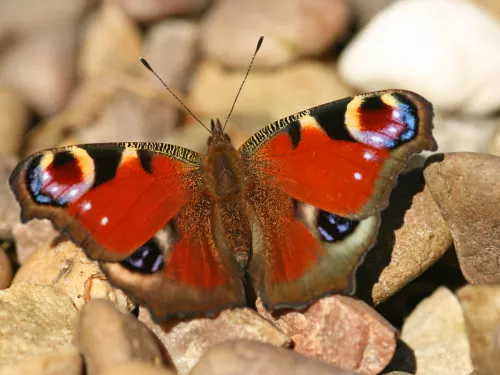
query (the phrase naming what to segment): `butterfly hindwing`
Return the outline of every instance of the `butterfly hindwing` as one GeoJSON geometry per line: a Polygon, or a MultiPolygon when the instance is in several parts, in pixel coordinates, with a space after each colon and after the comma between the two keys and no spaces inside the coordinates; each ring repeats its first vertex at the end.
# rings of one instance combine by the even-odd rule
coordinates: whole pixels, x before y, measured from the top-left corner
{"type": "Polygon", "coordinates": [[[93,259],[99,260],[103,269],[112,282],[149,307],[155,317],[199,315],[217,311],[227,307],[245,305],[245,299],[241,271],[234,259],[217,252],[212,237],[211,200],[202,194],[202,172],[203,156],[177,146],[149,143],[117,143],[113,144],[79,145],[44,151],[33,155],[20,164],[11,175],[10,183],[21,205],[23,222],[35,218],[49,218],[58,229],[65,232],[93,259]]]}
{"type": "Polygon", "coordinates": [[[379,211],[386,207],[391,189],[410,156],[424,149],[435,150],[436,145],[432,135],[432,105],[417,94],[401,90],[391,90],[366,94],[340,100],[307,110],[274,122],[254,135],[240,149],[244,159],[246,172],[255,183],[250,186],[247,193],[250,210],[254,210],[253,235],[262,240],[254,242],[254,256],[249,268],[254,285],[268,308],[304,306],[313,299],[334,292],[352,292],[354,288],[354,272],[367,250],[373,245],[379,224],[379,211]]]}

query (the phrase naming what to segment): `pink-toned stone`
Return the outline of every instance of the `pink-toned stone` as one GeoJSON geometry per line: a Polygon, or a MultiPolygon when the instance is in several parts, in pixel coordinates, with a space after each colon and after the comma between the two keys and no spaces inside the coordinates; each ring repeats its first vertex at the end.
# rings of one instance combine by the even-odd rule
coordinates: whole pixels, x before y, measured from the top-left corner
{"type": "Polygon", "coordinates": [[[180,375],[187,375],[192,368],[209,348],[215,345],[229,340],[240,339],[251,339],[271,344],[275,346],[286,347],[290,345],[290,339],[272,324],[260,316],[253,310],[246,308],[240,308],[222,311],[216,318],[200,318],[183,321],[167,321],[160,326],[153,322],[148,311],[141,307],[138,319],[154,332],[164,345],[180,375]]]}
{"type": "Polygon", "coordinates": [[[18,262],[22,264],[23,262],[41,246],[50,244],[59,234],[59,232],[55,230],[50,221],[46,219],[34,219],[26,223],[19,222],[14,225],[12,232],[15,239],[18,262]]]}
{"type": "Polygon", "coordinates": [[[390,361],[396,349],[397,334],[395,328],[373,309],[362,301],[350,297],[339,295],[334,295],[317,301],[303,311],[289,311],[281,313],[268,313],[263,307],[260,300],[257,301],[257,309],[261,315],[272,322],[292,339],[295,344],[295,350],[300,353],[317,358],[345,369],[353,370],[368,375],[375,375],[385,368],[390,361]]]}

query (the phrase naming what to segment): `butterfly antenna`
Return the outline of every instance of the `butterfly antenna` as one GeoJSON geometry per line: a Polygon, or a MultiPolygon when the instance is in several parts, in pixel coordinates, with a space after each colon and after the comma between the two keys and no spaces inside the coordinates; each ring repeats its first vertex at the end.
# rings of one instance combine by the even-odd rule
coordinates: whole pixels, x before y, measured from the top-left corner
{"type": "Polygon", "coordinates": [[[261,46],[264,38],[265,37],[261,36],[258,41],[255,52],[254,53],[248,68],[245,76],[236,96],[230,111],[225,121],[223,129],[223,132],[231,115],[241,91],[244,84],[252,67],[255,57],[261,46]]]}
{"type": "Polygon", "coordinates": [[[141,62],[149,71],[153,73],[164,86],[173,96],[186,110],[190,115],[202,125],[205,129],[211,133],[211,132],[206,125],[201,122],[198,118],[176,95],[165,83],[159,76],[152,68],[148,62],[142,57],[139,58],[141,62]]]}

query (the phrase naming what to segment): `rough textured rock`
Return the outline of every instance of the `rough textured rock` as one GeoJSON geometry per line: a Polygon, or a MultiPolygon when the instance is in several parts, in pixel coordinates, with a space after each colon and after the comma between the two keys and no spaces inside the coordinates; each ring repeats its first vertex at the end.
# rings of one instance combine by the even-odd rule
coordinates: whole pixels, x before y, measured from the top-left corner
{"type": "Polygon", "coordinates": [[[141,67],[138,57],[141,51],[142,39],[138,26],[134,23],[132,19],[125,14],[118,4],[111,2],[104,2],[97,10],[88,25],[82,43],[80,54],[79,69],[82,74],[87,77],[99,76],[105,74],[110,70],[129,72],[139,71],[141,67]]]}
{"type": "MultiPolygon", "coordinates": [[[[303,61],[281,69],[277,71],[261,71],[255,70],[245,84],[233,113],[233,116],[241,116],[262,117],[262,122],[258,127],[263,127],[271,122],[308,108],[348,96],[352,94],[351,90],[341,82],[332,66],[312,61],[303,61]]],[[[206,116],[212,118],[219,117],[224,119],[228,114],[244,75],[243,71],[224,71],[221,66],[212,63],[202,63],[198,69],[193,79],[188,97],[191,108],[195,113],[202,113],[206,116]],[[213,94],[216,89],[217,95],[213,94]]]]}
{"type": "Polygon", "coordinates": [[[403,326],[401,337],[414,351],[417,362],[417,375],[437,374],[444,375],[469,375],[473,370],[472,364],[469,353],[470,348],[465,330],[464,316],[460,304],[454,294],[445,287],[441,287],[429,297],[421,302],[409,316],[403,326]]]}
{"type": "Polygon", "coordinates": [[[0,367],[0,375],[77,375],[81,375],[83,370],[83,361],[80,353],[73,349],[74,350],[64,350],[39,356],[13,364],[0,367]]]}
{"type": "Polygon", "coordinates": [[[0,156],[0,239],[12,239],[13,237],[12,230],[16,223],[19,223],[20,211],[19,207],[10,189],[8,181],[10,175],[12,171],[18,163],[18,158],[14,156],[0,156]]]}
{"type": "Polygon", "coordinates": [[[13,270],[11,262],[4,249],[0,248],[0,290],[7,288],[10,284],[13,276],[13,270]]]}
{"type": "Polygon", "coordinates": [[[111,302],[104,300],[92,300],[87,303],[79,313],[75,326],[75,344],[80,350],[84,356],[88,374],[100,374],[106,369],[121,364],[136,360],[150,363],[159,366],[163,363],[162,353],[153,334],[141,323],[135,319],[132,315],[118,311],[111,302]]]}
{"type": "Polygon", "coordinates": [[[500,266],[498,262],[500,243],[500,190],[492,187],[500,186],[500,157],[485,154],[463,153],[452,153],[432,156],[428,160],[428,164],[424,171],[424,176],[430,191],[450,229],[462,271],[466,279],[471,283],[500,283],[500,266]]]}
{"type": "Polygon", "coordinates": [[[113,366],[105,369],[103,372],[99,373],[99,375],[157,375],[175,375],[177,374],[173,371],[163,367],[153,365],[149,363],[142,362],[136,361],[132,361],[113,366]]]}
{"type": "MultiPolygon", "coordinates": [[[[12,227],[12,232],[15,239],[18,262],[22,264],[23,262],[41,246],[48,246],[55,238],[59,236],[59,232],[55,230],[49,220],[45,219],[35,219],[23,224],[18,219],[16,224],[12,227]]],[[[19,219],[19,210],[16,210],[18,217],[19,219]]]]}
{"type": "Polygon", "coordinates": [[[39,248],[22,264],[15,276],[13,283],[29,282],[33,284],[52,285],[68,296],[77,308],[81,309],[85,303],[92,299],[107,299],[112,301],[123,311],[129,311],[133,309],[134,305],[121,289],[114,289],[108,282],[96,262],[88,259],[82,249],[78,247],[69,241],[63,241],[56,245],[48,244],[39,248]]]}
{"type": "Polygon", "coordinates": [[[148,311],[141,307],[139,316],[139,320],[145,323],[147,327],[151,329],[161,341],[170,355],[179,375],[186,375],[209,348],[216,344],[235,339],[252,339],[278,346],[289,346],[291,342],[289,338],[273,325],[261,317],[251,309],[243,308],[223,311],[215,318],[200,318],[187,321],[167,321],[160,326],[152,321],[148,311]]]}
{"type": "Polygon", "coordinates": [[[167,1],[163,0],[120,0],[119,3],[127,14],[139,21],[146,22],[153,21],[165,18],[169,16],[186,14],[199,12],[206,8],[210,4],[210,0],[171,0],[167,1]]]}
{"type": "Polygon", "coordinates": [[[438,108],[449,111],[458,111],[474,115],[492,113],[500,108],[500,76],[497,71],[500,64],[500,23],[492,16],[469,1],[461,0],[403,0],[396,2],[378,14],[355,38],[342,53],[339,63],[339,69],[344,80],[361,91],[370,91],[395,87],[413,90],[426,97],[438,108]],[[467,28],[463,27],[464,20],[467,20],[467,28]],[[457,80],[458,75],[463,79],[457,80]]]}
{"type": "Polygon", "coordinates": [[[498,339],[499,335],[500,307],[498,302],[500,299],[500,285],[488,285],[476,286],[468,285],[458,291],[457,295],[463,309],[465,317],[465,324],[470,344],[471,350],[470,351],[473,363],[478,375],[490,375],[497,374],[500,367],[500,348],[498,339]]]}
{"type": "Polygon", "coordinates": [[[302,312],[294,311],[271,314],[265,310],[258,299],[257,304],[257,309],[262,316],[273,323],[292,339],[295,345],[295,351],[308,356],[315,357],[324,361],[342,368],[357,371],[363,374],[377,374],[386,367],[393,355],[396,347],[396,329],[374,310],[362,301],[347,296],[335,295],[318,300],[302,312]]]}
{"type": "Polygon", "coordinates": [[[377,239],[376,245],[369,251],[357,272],[357,282],[356,295],[370,304],[376,305],[384,301],[421,274],[440,258],[452,244],[452,239],[448,227],[441,214],[428,189],[424,185],[422,169],[418,168],[399,177],[396,187],[391,194],[388,208],[382,212],[382,222],[377,239]]]}
{"type": "Polygon", "coordinates": [[[311,374],[320,375],[355,375],[359,373],[338,368],[317,360],[303,356],[292,351],[281,348],[277,348],[261,342],[249,340],[235,340],[220,344],[211,348],[200,360],[193,370],[189,375],[233,375],[237,374],[254,375],[279,375],[283,374],[298,375],[307,375],[311,374]]]}
{"type": "Polygon", "coordinates": [[[290,0],[285,2],[278,0],[257,0],[241,2],[229,0],[216,1],[206,16],[202,25],[201,38],[202,49],[207,56],[214,59],[227,66],[234,67],[246,68],[249,64],[253,49],[261,35],[265,36],[264,42],[255,61],[255,66],[279,66],[303,56],[317,55],[324,52],[345,35],[349,20],[349,8],[344,0],[290,0]]]}
{"type": "Polygon", "coordinates": [[[21,283],[0,292],[0,349],[0,366],[26,360],[51,353],[76,350],[71,343],[73,320],[76,314],[76,310],[69,298],[51,286],[34,285],[21,283]]]}
{"type": "MultiPolygon", "coordinates": [[[[199,34],[199,27],[197,23],[191,21],[181,20],[167,20],[156,24],[149,29],[145,37],[143,51],[143,55],[161,78],[170,88],[176,92],[183,89],[185,84],[188,72],[193,68],[194,60],[197,53],[199,34]]],[[[151,84],[164,90],[163,86],[159,80],[147,69],[142,69],[142,76],[151,82],[151,84]]]]}
{"type": "Polygon", "coordinates": [[[32,107],[42,116],[52,115],[61,109],[65,104],[74,83],[77,40],[77,31],[74,25],[64,24],[51,27],[31,35],[4,52],[0,61],[0,85],[4,85],[13,89],[32,107]]]}
{"type": "Polygon", "coordinates": [[[0,155],[12,155],[16,154],[20,151],[24,134],[27,129],[29,120],[29,113],[26,105],[20,97],[11,90],[4,88],[0,88],[0,133],[2,136],[2,140],[0,143],[0,155]]]}

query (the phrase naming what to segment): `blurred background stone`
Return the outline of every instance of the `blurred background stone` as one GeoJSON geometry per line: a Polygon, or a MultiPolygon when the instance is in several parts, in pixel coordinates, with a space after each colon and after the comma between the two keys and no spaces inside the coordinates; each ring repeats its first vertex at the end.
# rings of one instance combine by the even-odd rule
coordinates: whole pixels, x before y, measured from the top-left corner
{"type": "Polygon", "coordinates": [[[0,156],[5,155],[13,155],[18,154],[21,150],[24,135],[29,125],[30,115],[27,107],[23,100],[11,90],[6,88],[0,87],[0,134],[2,135],[2,139],[0,143],[0,156]]]}
{"type": "Polygon", "coordinates": [[[4,249],[0,247],[0,290],[5,289],[10,285],[13,275],[13,268],[11,262],[4,249]]]}
{"type": "Polygon", "coordinates": [[[9,185],[8,180],[11,173],[19,161],[18,157],[11,155],[6,156],[0,156],[0,239],[13,239],[13,235],[12,230],[15,225],[20,222],[20,208],[11,191],[9,185]]]}
{"type": "Polygon", "coordinates": [[[206,8],[213,0],[171,0],[167,1],[161,0],[119,0],[119,3],[126,13],[135,19],[141,22],[149,22],[159,20],[169,16],[183,15],[200,12],[206,8]]]}
{"type": "Polygon", "coordinates": [[[285,2],[278,0],[258,0],[246,1],[218,0],[210,10],[203,21],[201,33],[201,46],[204,54],[210,58],[215,59],[225,66],[243,68],[247,67],[258,39],[263,35],[267,38],[263,45],[255,62],[256,66],[274,67],[285,64],[304,56],[314,56],[325,52],[346,35],[346,29],[350,19],[349,7],[344,0],[290,0],[285,2]]]}
{"type": "Polygon", "coordinates": [[[416,375],[438,374],[443,375],[468,375],[474,370],[469,353],[470,348],[465,328],[464,315],[456,296],[449,290],[443,287],[437,290],[429,297],[421,302],[406,320],[403,326],[401,337],[414,351],[417,363],[417,370],[416,375]]]}
{"type": "Polygon", "coordinates": [[[393,87],[413,90],[428,98],[437,108],[448,111],[458,111],[472,115],[485,115],[500,109],[500,75],[497,70],[500,65],[500,23],[492,16],[467,0],[402,0],[396,2],[377,15],[356,37],[342,53],[339,64],[340,74],[345,81],[363,91],[371,91],[393,87]],[[467,27],[462,26],[467,19],[467,27]]]}
{"type": "Polygon", "coordinates": [[[25,223],[18,222],[13,226],[12,231],[16,244],[17,261],[21,264],[41,246],[48,245],[59,235],[59,232],[55,230],[51,223],[48,219],[35,219],[25,223]]]}

